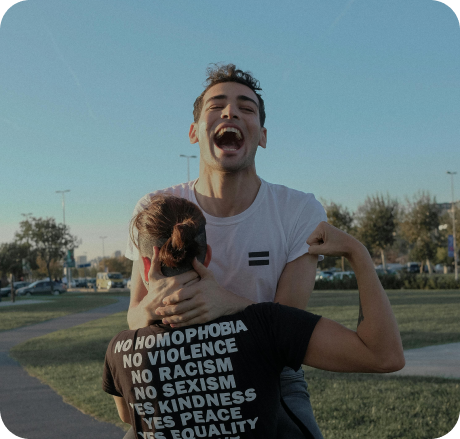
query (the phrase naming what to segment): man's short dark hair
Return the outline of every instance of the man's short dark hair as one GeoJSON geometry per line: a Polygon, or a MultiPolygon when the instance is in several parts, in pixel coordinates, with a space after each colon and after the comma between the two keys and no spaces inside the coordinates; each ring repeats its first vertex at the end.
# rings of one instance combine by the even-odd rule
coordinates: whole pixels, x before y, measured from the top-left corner
{"type": "Polygon", "coordinates": [[[195,100],[193,114],[195,123],[198,122],[201,112],[203,104],[203,96],[210,88],[217,84],[227,82],[234,82],[242,84],[250,88],[257,96],[259,103],[259,111],[260,123],[263,128],[266,116],[265,111],[264,102],[261,96],[257,91],[262,91],[259,81],[253,77],[250,71],[245,72],[239,69],[233,64],[222,65],[218,64],[212,64],[206,69],[207,77],[205,82],[206,87],[199,97],[195,100]]]}

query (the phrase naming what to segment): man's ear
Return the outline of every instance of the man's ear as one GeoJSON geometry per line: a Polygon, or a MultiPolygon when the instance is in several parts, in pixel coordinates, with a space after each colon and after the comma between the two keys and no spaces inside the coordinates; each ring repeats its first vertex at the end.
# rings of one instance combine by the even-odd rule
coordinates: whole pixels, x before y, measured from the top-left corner
{"type": "Polygon", "coordinates": [[[196,123],[192,123],[190,127],[189,134],[190,143],[193,144],[198,143],[198,141],[199,141],[197,132],[198,128],[198,124],[196,123]]]}
{"type": "MultiPolygon", "coordinates": [[[[144,282],[148,283],[149,281],[149,273],[151,266],[151,259],[148,257],[144,257],[143,255],[142,259],[144,268],[143,271],[144,276],[143,278],[144,282]]],[[[142,273],[141,274],[142,276],[142,273]]]]}
{"type": "Polygon", "coordinates": [[[212,250],[209,244],[207,246],[207,250],[205,259],[203,265],[207,268],[209,265],[211,261],[212,255],[212,250]]]}
{"type": "Polygon", "coordinates": [[[266,148],[267,140],[267,129],[263,127],[261,129],[261,133],[259,141],[259,146],[260,146],[265,149],[266,148]]]}

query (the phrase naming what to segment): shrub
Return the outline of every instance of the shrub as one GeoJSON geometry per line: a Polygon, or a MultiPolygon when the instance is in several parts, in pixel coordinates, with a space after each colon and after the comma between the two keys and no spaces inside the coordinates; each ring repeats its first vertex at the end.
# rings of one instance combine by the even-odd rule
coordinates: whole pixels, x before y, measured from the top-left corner
{"type": "MultiPolygon", "coordinates": [[[[384,289],[426,289],[430,290],[443,289],[460,289],[460,280],[456,281],[453,274],[432,274],[431,276],[427,274],[417,274],[402,272],[391,274],[378,275],[384,289]]],[[[318,280],[315,284],[315,290],[355,290],[358,288],[356,278],[350,278],[348,279],[318,280]]]]}

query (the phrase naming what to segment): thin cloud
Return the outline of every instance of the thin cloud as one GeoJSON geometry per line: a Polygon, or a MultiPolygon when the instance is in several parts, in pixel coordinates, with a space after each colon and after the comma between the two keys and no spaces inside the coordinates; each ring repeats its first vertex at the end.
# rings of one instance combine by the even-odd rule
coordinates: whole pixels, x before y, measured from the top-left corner
{"type": "Polygon", "coordinates": [[[88,100],[87,95],[80,82],[78,77],[74,71],[66,60],[57,43],[51,31],[46,24],[45,24],[42,19],[42,23],[48,34],[52,42],[54,50],[62,62],[69,72],[78,88],[81,92],[90,117],[94,120],[97,120],[89,104],[88,100]]]}
{"type": "Polygon", "coordinates": [[[330,25],[325,34],[325,37],[331,33],[332,31],[342,19],[344,17],[351,7],[356,1],[357,0],[350,0],[345,6],[338,16],[336,18],[332,24],[330,25]]]}

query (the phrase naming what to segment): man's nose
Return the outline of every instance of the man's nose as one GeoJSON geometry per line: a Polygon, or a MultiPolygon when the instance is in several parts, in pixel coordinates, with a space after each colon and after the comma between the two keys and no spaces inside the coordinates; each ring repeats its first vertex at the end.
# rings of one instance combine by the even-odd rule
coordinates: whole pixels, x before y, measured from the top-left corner
{"type": "Polygon", "coordinates": [[[236,107],[234,105],[228,104],[223,110],[221,116],[221,118],[226,119],[231,119],[236,118],[234,119],[239,119],[238,111],[236,107]]]}

